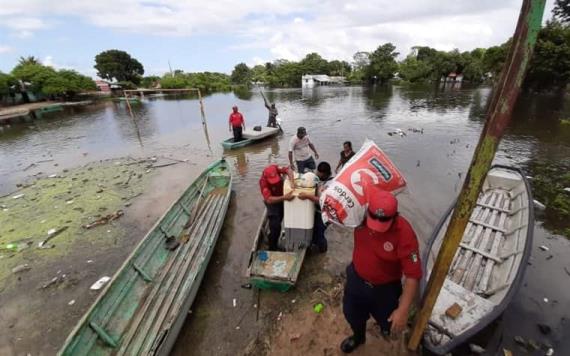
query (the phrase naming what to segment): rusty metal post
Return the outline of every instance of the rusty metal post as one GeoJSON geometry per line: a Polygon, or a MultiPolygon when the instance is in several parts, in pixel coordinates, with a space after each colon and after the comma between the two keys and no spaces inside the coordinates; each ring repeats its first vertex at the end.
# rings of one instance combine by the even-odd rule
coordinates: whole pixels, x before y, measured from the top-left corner
{"type": "Polygon", "coordinates": [[[545,0],[524,0],[522,6],[510,51],[495,88],[486,115],[486,122],[460,193],[440,250],[430,276],[423,299],[421,307],[416,319],[408,345],[409,349],[416,350],[418,346],[450,267],[470,217],[475,206],[485,178],[494,158],[498,144],[511,118],[512,111],[517,99],[536,41],[541,25],[545,4],[545,0]]]}

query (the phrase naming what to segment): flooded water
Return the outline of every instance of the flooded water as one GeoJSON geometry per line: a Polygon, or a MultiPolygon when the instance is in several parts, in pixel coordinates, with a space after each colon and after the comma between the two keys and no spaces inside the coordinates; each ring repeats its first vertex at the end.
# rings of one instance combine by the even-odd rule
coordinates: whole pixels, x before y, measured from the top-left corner
{"type": "MultiPolygon", "coordinates": [[[[198,100],[190,97],[149,98],[133,106],[134,120],[130,117],[125,103],[108,102],[58,113],[46,114],[43,119],[11,127],[0,134],[0,196],[16,189],[15,185],[40,172],[45,175],[95,160],[128,156],[170,155],[195,162],[197,170],[224,153],[235,168],[235,192],[222,234],[196,302],[174,350],[175,354],[187,354],[190,344],[193,354],[231,354],[244,347],[257,330],[253,327],[235,328],[235,323],[248,323],[247,308],[231,308],[234,297],[239,303],[252,300],[251,291],[241,289],[254,232],[263,209],[257,186],[261,170],[269,163],[287,164],[288,141],[298,126],[305,126],[321,157],[335,167],[344,141],[352,141],[355,151],[367,139],[374,140],[391,158],[408,180],[408,190],[400,196],[401,211],[413,224],[422,242],[426,241],[435,225],[457,195],[482,128],[485,107],[491,88],[406,88],[400,87],[368,88],[354,87],[277,90],[267,92],[268,100],[276,102],[285,133],[276,139],[234,151],[223,152],[219,143],[229,136],[227,120],[232,105],[236,104],[245,117],[247,126],[263,125],[268,117],[259,92],[214,94],[204,99],[211,148],[203,132],[198,100]],[[407,135],[403,137],[387,133],[402,129],[407,135]],[[407,129],[423,129],[422,133],[407,129]]],[[[516,335],[550,343],[558,354],[570,353],[570,340],[563,338],[570,312],[570,271],[567,255],[570,251],[570,242],[542,227],[542,222],[545,217],[539,214],[535,229],[532,263],[527,270],[524,286],[497,325],[495,343],[516,351],[512,337],[516,335]],[[552,329],[551,335],[541,335],[535,323],[547,323],[552,329]],[[540,251],[539,245],[549,246],[550,252],[540,251]]],[[[567,170],[570,165],[570,128],[560,124],[559,118],[570,118],[570,100],[534,96],[521,98],[515,112],[515,118],[501,144],[496,161],[520,167],[532,176],[534,167],[548,163],[567,170]]],[[[331,258],[340,252],[329,251],[331,258]]],[[[168,176],[161,184],[168,185],[168,176]]]]}

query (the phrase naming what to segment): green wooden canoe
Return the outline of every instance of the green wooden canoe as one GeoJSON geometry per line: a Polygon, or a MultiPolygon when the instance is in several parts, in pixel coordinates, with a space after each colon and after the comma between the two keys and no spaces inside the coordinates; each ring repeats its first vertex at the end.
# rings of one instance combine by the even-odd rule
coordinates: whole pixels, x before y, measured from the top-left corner
{"type": "MultiPolygon", "coordinates": [[[[249,259],[247,272],[247,276],[251,284],[260,289],[275,289],[283,292],[288,290],[296,284],[306,253],[306,248],[290,252],[272,251],[268,251],[269,221],[267,217],[267,210],[263,214],[261,222],[258,228],[249,259]]],[[[281,236],[283,237],[284,233],[283,230],[281,236]]]]}
{"type": "Polygon", "coordinates": [[[223,159],[210,165],[168,210],[138,245],[70,335],[58,354],[63,355],[167,355],[176,339],[198,290],[224,221],[230,197],[232,180],[229,165],[223,159]],[[179,243],[177,249],[171,250],[173,238],[179,243]]]}
{"type": "Polygon", "coordinates": [[[235,143],[233,138],[230,138],[223,141],[222,140],[222,145],[224,149],[236,149],[254,143],[255,141],[251,139],[244,139],[240,141],[236,142],[235,143]]]}
{"type": "Polygon", "coordinates": [[[118,100],[121,101],[129,101],[131,103],[139,103],[140,101],[140,99],[136,97],[127,97],[129,98],[123,97],[119,97],[118,100]]]}

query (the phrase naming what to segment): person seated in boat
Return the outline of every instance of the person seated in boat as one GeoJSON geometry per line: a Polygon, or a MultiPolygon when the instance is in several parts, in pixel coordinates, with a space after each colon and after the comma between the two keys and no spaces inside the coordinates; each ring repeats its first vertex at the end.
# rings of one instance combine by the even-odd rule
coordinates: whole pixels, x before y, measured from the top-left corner
{"type": "Polygon", "coordinates": [[[292,170],[287,167],[280,167],[274,164],[268,166],[264,169],[261,177],[259,183],[262,196],[267,209],[267,215],[269,222],[269,227],[270,231],[269,238],[269,250],[273,251],[278,250],[278,242],[281,231],[281,227],[284,215],[284,201],[289,201],[294,199],[293,192],[284,194],[283,187],[284,177],[289,176],[289,179],[293,182],[292,170]]]}
{"type": "Polygon", "coordinates": [[[237,105],[232,107],[233,112],[229,115],[229,131],[231,132],[233,131],[234,142],[238,142],[243,140],[242,135],[244,129],[245,131],[245,121],[243,116],[238,110],[237,105]]]}
{"type": "Polygon", "coordinates": [[[293,163],[293,157],[295,160],[297,171],[300,175],[308,171],[315,171],[316,165],[310,150],[312,150],[316,159],[320,158],[314,145],[310,140],[304,127],[298,127],[296,135],[292,137],[289,143],[289,150],[288,155],[291,168],[296,167],[293,163]]]}
{"type": "Polygon", "coordinates": [[[320,195],[326,188],[332,179],[332,172],[330,164],[324,161],[318,164],[316,174],[319,179],[316,189],[316,194],[314,195],[308,194],[304,192],[299,193],[298,197],[303,200],[312,200],[316,205],[313,231],[312,244],[317,248],[320,253],[325,253],[328,249],[328,244],[325,236],[325,232],[327,227],[322,220],[322,213],[319,202],[320,195]]]}
{"type": "Polygon", "coordinates": [[[392,194],[373,185],[366,189],[368,208],[364,223],[354,230],[354,245],[352,262],[347,268],[347,278],[344,291],[343,312],[354,334],[344,340],[340,347],[343,352],[349,353],[365,342],[367,320],[372,316],[380,326],[382,334],[387,337],[391,333],[399,333],[405,328],[410,307],[417,292],[422,273],[417,237],[410,223],[403,217],[398,214],[398,202],[392,194]],[[402,287],[402,276],[406,276],[402,287]]]}
{"type": "Polygon", "coordinates": [[[352,143],[349,141],[347,141],[343,143],[343,151],[341,151],[340,155],[340,159],[335,171],[337,174],[341,168],[355,155],[355,153],[352,148],[352,143]]]}

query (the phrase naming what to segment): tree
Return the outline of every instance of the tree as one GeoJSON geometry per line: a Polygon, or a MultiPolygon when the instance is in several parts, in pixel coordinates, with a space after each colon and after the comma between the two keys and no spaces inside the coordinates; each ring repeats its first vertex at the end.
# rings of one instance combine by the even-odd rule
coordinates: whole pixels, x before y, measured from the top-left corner
{"type": "Polygon", "coordinates": [[[329,74],[329,66],[327,60],[323,58],[317,53],[312,52],[306,55],[299,63],[301,67],[304,74],[329,74]]]}
{"type": "Polygon", "coordinates": [[[233,84],[248,85],[251,80],[251,78],[252,74],[250,68],[244,63],[238,63],[234,68],[234,69],[231,74],[231,81],[233,84]]]}
{"type": "Polygon", "coordinates": [[[351,69],[352,69],[349,63],[345,61],[334,60],[329,62],[328,63],[328,71],[330,75],[335,76],[347,76],[351,73],[351,69]]]}
{"type": "Polygon", "coordinates": [[[387,43],[378,47],[375,51],[370,54],[370,63],[367,67],[366,72],[366,76],[369,81],[378,82],[382,84],[392,78],[398,67],[398,65],[395,59],[399,53],[395,51],[396,47],[391,43],[387,43]]]}
{"type": "Polygon", "coordinates": [[[429,79],[433,69],[427,61],[423,61],[419,60],[412,54],[405,58],[405,60],[400,63],[399,70],[399,74],[402,79],[413,83],[416,82],[421,82],[429,79]]]}
{"type": "Polygon", "coordinates": [[[40,60],[37,58],[33,56],[29,56],[25,57],[21,56],[19,59],[18,64],[21,65],[27,65],[31,64],[36,65],[41,64],[40,60]]]}
{"type": "Polygon", "coordinates": [[[27,82],[31,84],[30,90],[37,93],[41,92],[43,87],[47,80],[55,76],[56,76],[56,72],[53,68],[41,65],[42,64],[19,64],[13,68],[12,73],[13,77],[17,80],[22,80],[23,82],[27,82]]]}
{"type": "Polygon", "coordinates": [[[140,83],[141,77],[144,73],[144,69],[141,63],[126,52],[118,50],[108,50],[98,54],[95,58],[96,63],[94,67],[98,72],[98,76],[104,79],[122,81],[129,81],[136,84],[140,83]]]}
{"type": "Polygon", "coordinates": [[[265,65],[255,65],[251,70],[251,81],[256,82],[266,82],[267,80],[268,72],[265,65]]]}
{"type": "Polygon", "coordinates": [[[10,87],[15,84],[15,80],[13,76],[0,72],[0,96],[5,95],[10,93],[10,87]]]}
{"type": "Polygon", "coordinates": [[[555,17],[559,20],[564,23],[569,23],[570,21],[570,0],[556,0],[555,5],[553,9],[553,13],[555,17]]]}
{"type": "Polygon", "coordinates": [[[538,90],[563,89],[570,81],[570,26],[566,26],[555,20],[547,22],[546,26],[540,31],[538,37],[533,56],[530,62],[528,72],[524,84],[524,88],[538,90]]]}
{"type": "Polygon", "coordinates": [[[369,65],[370,61],[370,53],[368,52],[358,51],[360,52],[356,52],[353,56],[353,67],[355,71],[358,70],[363,70],[369,65]]]}
{"type": "Polygon", "coordinates": [[[141,85],[144,88],[153,88],[159,83],[161,78],[158,76],[147,76],[142,78],[141,85]]]}

